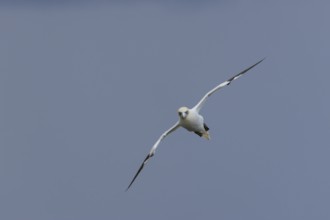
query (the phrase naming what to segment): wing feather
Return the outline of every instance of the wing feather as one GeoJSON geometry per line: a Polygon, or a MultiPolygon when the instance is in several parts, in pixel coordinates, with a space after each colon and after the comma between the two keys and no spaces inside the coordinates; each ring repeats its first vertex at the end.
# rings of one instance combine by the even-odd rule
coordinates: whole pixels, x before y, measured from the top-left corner
{"type": "Polygon", "coordinates": [[[197,110],[198,113],[202,107],[205,103],[205,102],[209,96],[210,96],[221,88],[225,87],[226,86],[230,85],[231,82],[237,79],[243,75],[245,73],[263,61],[266,58],[263,58],[263,59],[259,61],[251,66],[245,69],[239,73],[232,77],[226,81],[220,84],[214,88],[204,95],[202,99],[198,102],[196,106],[193,107],[193,109],[197,110]]]}
{"type": "Polygon", "coordinates": [[[131,186],[137,177],[144,167],[145,165],[153,155],[154,155],[157,148],[161,141],[168,135],[174,131],[178,128],[179,128],[179,122],[176,122],[173,126],[162,134],[153,146],[148,154],[139,168],[137,172],[130,183],[126,190],[127,191],[131,186]]]}

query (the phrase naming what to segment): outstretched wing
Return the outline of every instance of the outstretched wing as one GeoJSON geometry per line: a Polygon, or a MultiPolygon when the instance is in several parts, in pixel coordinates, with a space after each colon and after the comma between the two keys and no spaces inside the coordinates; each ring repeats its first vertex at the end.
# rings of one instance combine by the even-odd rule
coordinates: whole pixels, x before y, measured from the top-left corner
{"type": "Polygon", "coordinates": [[[172,127],[162,134],[153,146],[148,154],[141,165],[134,177],[127,188],[126,191],[129,189],[137,177],[144,167],[145,165],[153,155],[154,155],[157,148],[161,141],[168,135],[172,132],[179,128],[179,122],[176,122],[172,127]]]}
{"type": "Polygon", "coordinates": [[[259,61],[253,65],[249,67],[232,77],[226,81],[220,84],[211,90],[199,101],[197,105],[192,108],[198,111],[196,112],[199,112],[201,108],[202,108],[205,103],[205,102],[209,96],[210,96],[221,88],[226,86],[230,84],[233,81],[237,79],[243,75],[245,73],[263,61],[266,58],[263,58],[263,59],[259,61]]]}

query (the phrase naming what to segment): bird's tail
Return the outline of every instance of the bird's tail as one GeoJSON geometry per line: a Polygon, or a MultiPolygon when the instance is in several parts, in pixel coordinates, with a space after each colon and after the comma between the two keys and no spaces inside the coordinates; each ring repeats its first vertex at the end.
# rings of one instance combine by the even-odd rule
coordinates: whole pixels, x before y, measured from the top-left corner
{"type": "Polygon", "coordinates": [[[202,136],[204,138],[208,140],[210,140],[210,135],[208,131],[207,131],[203,133],[202,136]]]}

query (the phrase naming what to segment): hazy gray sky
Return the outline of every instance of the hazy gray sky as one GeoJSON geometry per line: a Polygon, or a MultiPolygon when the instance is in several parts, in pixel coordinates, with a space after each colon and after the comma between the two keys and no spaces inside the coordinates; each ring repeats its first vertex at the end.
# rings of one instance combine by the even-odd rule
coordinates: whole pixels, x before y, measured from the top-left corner
{"type": "Polygon", "coordinates": [[[329,1],[263,1],[259,0],[243,1],[146,1],[33,1],[0,1],[0,144],[0,219],[12,220],[121,219],[236,219],[270,220],[287,219],[293,220],[330,219],[330,159],[330,113],[329,95],[330,5],[329,1]],[[191,107],[211,88],[265,56],[266,60],[243,77],[210,98],[202,112],[210,130],[212,139],[207,141],[181,128],[166,139],[128,192],[124,192],[140,164],[160,134],[171,126],[178,118],[176,111],[182,105],[191,107]]]}

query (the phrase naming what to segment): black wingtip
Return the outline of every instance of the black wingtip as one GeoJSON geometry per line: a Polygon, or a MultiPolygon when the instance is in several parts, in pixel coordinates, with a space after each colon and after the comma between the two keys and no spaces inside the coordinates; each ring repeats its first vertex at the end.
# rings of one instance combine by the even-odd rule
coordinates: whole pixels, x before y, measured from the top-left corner
{"type": "Polygon", "coordinates": [[[234,79],[244,74],[249,71],[249,70],[253,68],[262,62],[266,57],[264,57],[264,58],[260,60],[251,66],[245,69],[239,73],[227,80],[228,84],[226,85],[230,85],[233,80],[236,80],[234,79]]]}
{"type": "Polygon", "coordinates": [[[267,58],[268,57],[265,57],[263,58],[252,66],[253,67],[259,64],[267,58]]]}
{"type": "Polygon", "coordinates": [[[246,72],[259,64],[267,58],[265,57],[263,58],[256,63],[249,67],[240,73],[242,74],[246,72]]]}
{"type": "Polygon", "coordinates": [[[126,193],[134,182],[137,177],[142,170],[144,166],[147,162],[147,161],[154,155],[148,154],[139,168],[137,172],[127,188],[126,189],[125,191],[126,193]]]}

